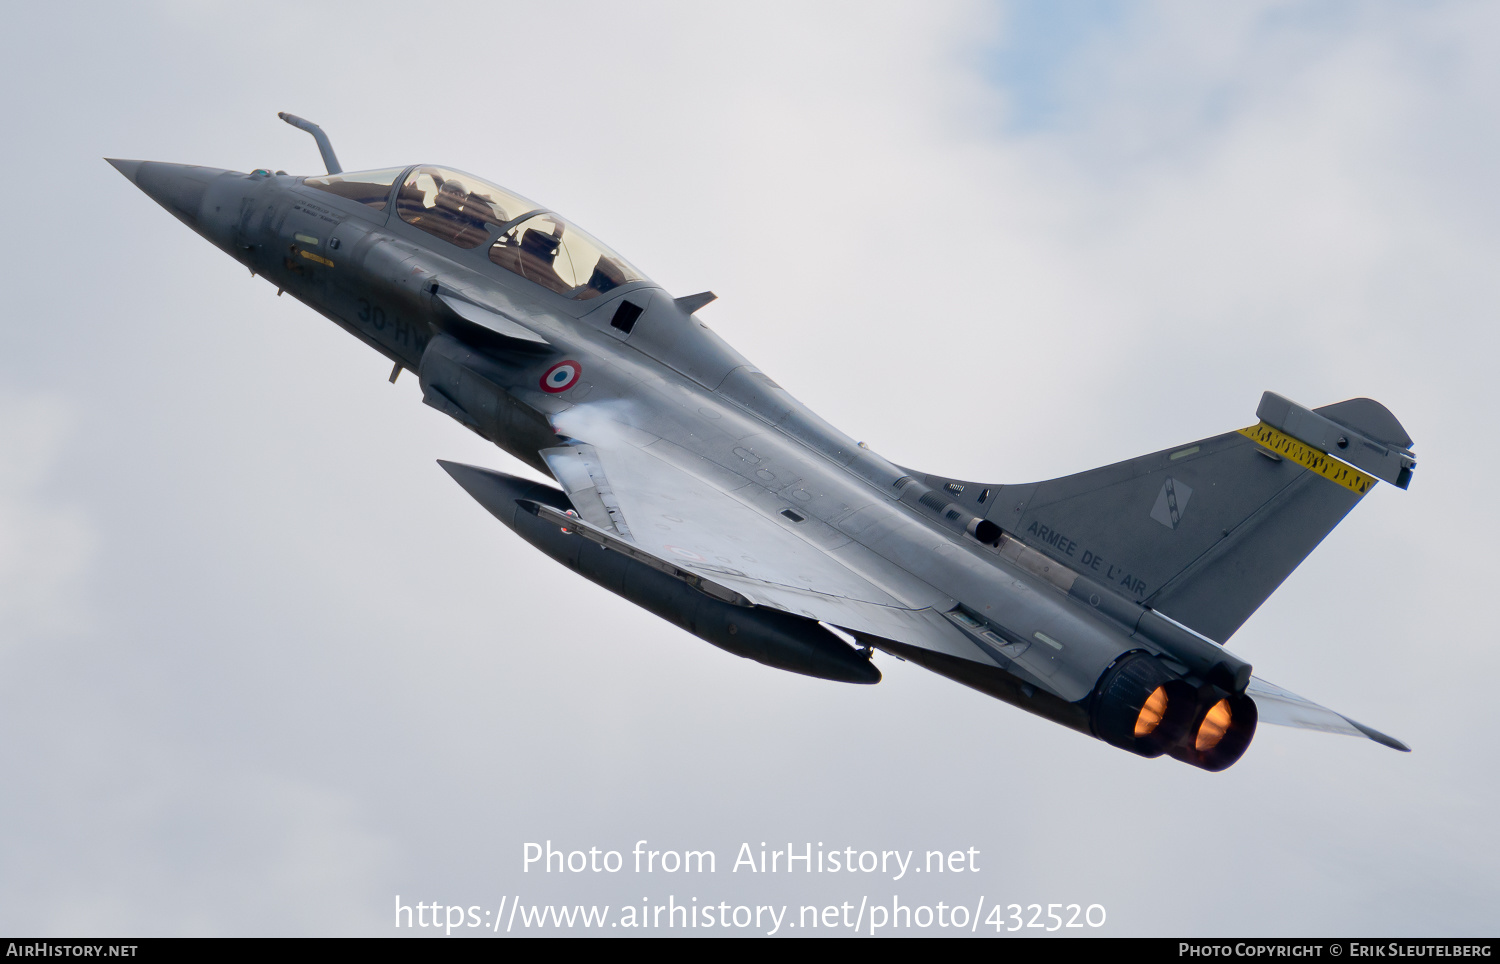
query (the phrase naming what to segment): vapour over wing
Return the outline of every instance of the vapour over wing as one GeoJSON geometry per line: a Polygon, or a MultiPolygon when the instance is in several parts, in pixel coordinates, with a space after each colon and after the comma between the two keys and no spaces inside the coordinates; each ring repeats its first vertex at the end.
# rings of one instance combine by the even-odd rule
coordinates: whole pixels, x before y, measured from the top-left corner
{"type": "Polygon", "coordinates": [[[857,571],[831,552],[852,542],[835,528],[813,518],[788,516],[766,500],[766,491],[669,441],[594,412],[583,418],[577,408],[554,419],[559,433],[574,440],[569,445],[543,450],[542,456],[584,521],[649,553],[737,591],[755,603],[856,631],[994,666],[994,661],[940,615],[952,601],[909,573],[888,564],[857,571]]]}

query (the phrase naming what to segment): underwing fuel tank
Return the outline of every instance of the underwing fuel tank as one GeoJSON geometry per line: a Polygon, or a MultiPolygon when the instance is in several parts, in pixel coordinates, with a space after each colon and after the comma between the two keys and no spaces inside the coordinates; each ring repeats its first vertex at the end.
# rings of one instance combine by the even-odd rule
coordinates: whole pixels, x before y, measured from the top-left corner
{"type": "Polygon", "coordinates": [[[730,599],[735,595],[707,584],[690,572],[669,573],[670,565],[652,565],[581,535],[581,519],[571,529],[557,524],[572,507],[565,494],[557,489],[491,470],[442,461],[441,466],[488,511],[533,546],[592,581],[722,649],[774,668],[837,682],[872,684],[882,679],[867,650],[852,648],[816,621],[730,599]]]}

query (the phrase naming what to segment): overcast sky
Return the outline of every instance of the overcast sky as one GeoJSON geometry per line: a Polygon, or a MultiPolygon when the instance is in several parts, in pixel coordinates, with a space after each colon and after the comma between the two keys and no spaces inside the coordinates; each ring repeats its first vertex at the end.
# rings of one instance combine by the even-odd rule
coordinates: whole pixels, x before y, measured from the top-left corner
{"type": "Polygon", "coordinates": [[[0,377],[0,933],[41,935],[392,934],[395,899],[496,908],[503,897],[524,902],[802,904],[872,901],[1101,904],[1113,935],[1493,935],[1500,884],[1495,735],[1496,330],[1500,291],[1500,6],[1478,3],[656,5],[168,3],[16,6],[0,39],[6,165],[0,377]],[[703,319],[812,408],[897,463],[956,477],[1009,483],[1051,478],[1251,424],[1267,388],[1311,406],[1367,395],[1391,407],[1418,444],[1411,491],[1379,485],[1230,642],[1265,678],[1406,740],[1410,755],[1349,738],[1263,726],[1243,761],[1221,774],[1137,758],[886,657],[879,687],[844,686],[780,673],[720,652],[552,564],[488,516],[434,464],[438,457],[529,472],[421,402],[414,377],[387,384],[388,362],[191,234],[100,160],[108,156],[321,173],[313,140],[276,120],[281,109],[318,121],[349,170],[434,161],[473,172],[560,210],[677,294],[717,291],[703,319]],[[980,872],[957,875],[754,875],[729,869],[742,841],[877,850],[977,849],[980,872]],[[715,875],[523,873],[525,842],[628,852],[642,838],[654,849],[713,849],[715,875]]]}

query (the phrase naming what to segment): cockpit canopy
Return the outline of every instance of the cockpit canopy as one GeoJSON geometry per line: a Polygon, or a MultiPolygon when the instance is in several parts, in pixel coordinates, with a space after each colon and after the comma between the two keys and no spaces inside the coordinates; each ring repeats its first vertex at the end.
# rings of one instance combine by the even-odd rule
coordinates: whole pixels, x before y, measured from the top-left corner
{"type": "Polygon", "coordinates": [[[452,171],[429,167],[410,170],[396,197],[396,210],[403,221],[462,248],[472,249],[487,241],[495,229],[525,214],[539,209],[540,205],[473,177],[452,171]]]}
{"type": "Polygon", "coordinates": [[[391,187],[405,168],[390,169],[345,173],[304,179],[303,184],[365,205],[376,211],[383,211],[387,204],[391,187]]]}
{"type": "Polygon", "coordinates": [[[489,248],[489,257],[492,262],[574,300],[589,300],[629,282],[644,280],[642,275],[626,261],[591,236],[553,214],[537,213],[508,228],[489,248]]]}
{"type": "MultiPolygon", "coordinates": [[[[645,279],[631,264],[588,234],[523,197],[461,172],[432,167],[411,168],[396,195],[396,212],[403,221],[460,248],[472,249],[490,241],[489,256],[491,262],[573,300],[590,300],[624,284],[645,279]]],[[[303,184],[383,210],[392,186],[402,173],[401,168],[307,178],[303,184]]]]}

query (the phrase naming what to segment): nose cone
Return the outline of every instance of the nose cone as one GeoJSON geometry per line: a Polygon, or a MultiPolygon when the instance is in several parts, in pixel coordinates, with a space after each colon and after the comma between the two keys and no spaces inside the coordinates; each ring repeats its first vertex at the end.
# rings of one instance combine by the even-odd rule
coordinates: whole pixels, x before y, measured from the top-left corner
{"type": "Polygon", "coordinates": [[[220,176],[231,172],[215,168],[168,163],[107,158],[108,162],[150,197],[190,227],[199,230],[204,198],[211,183],[220,176]]]}

